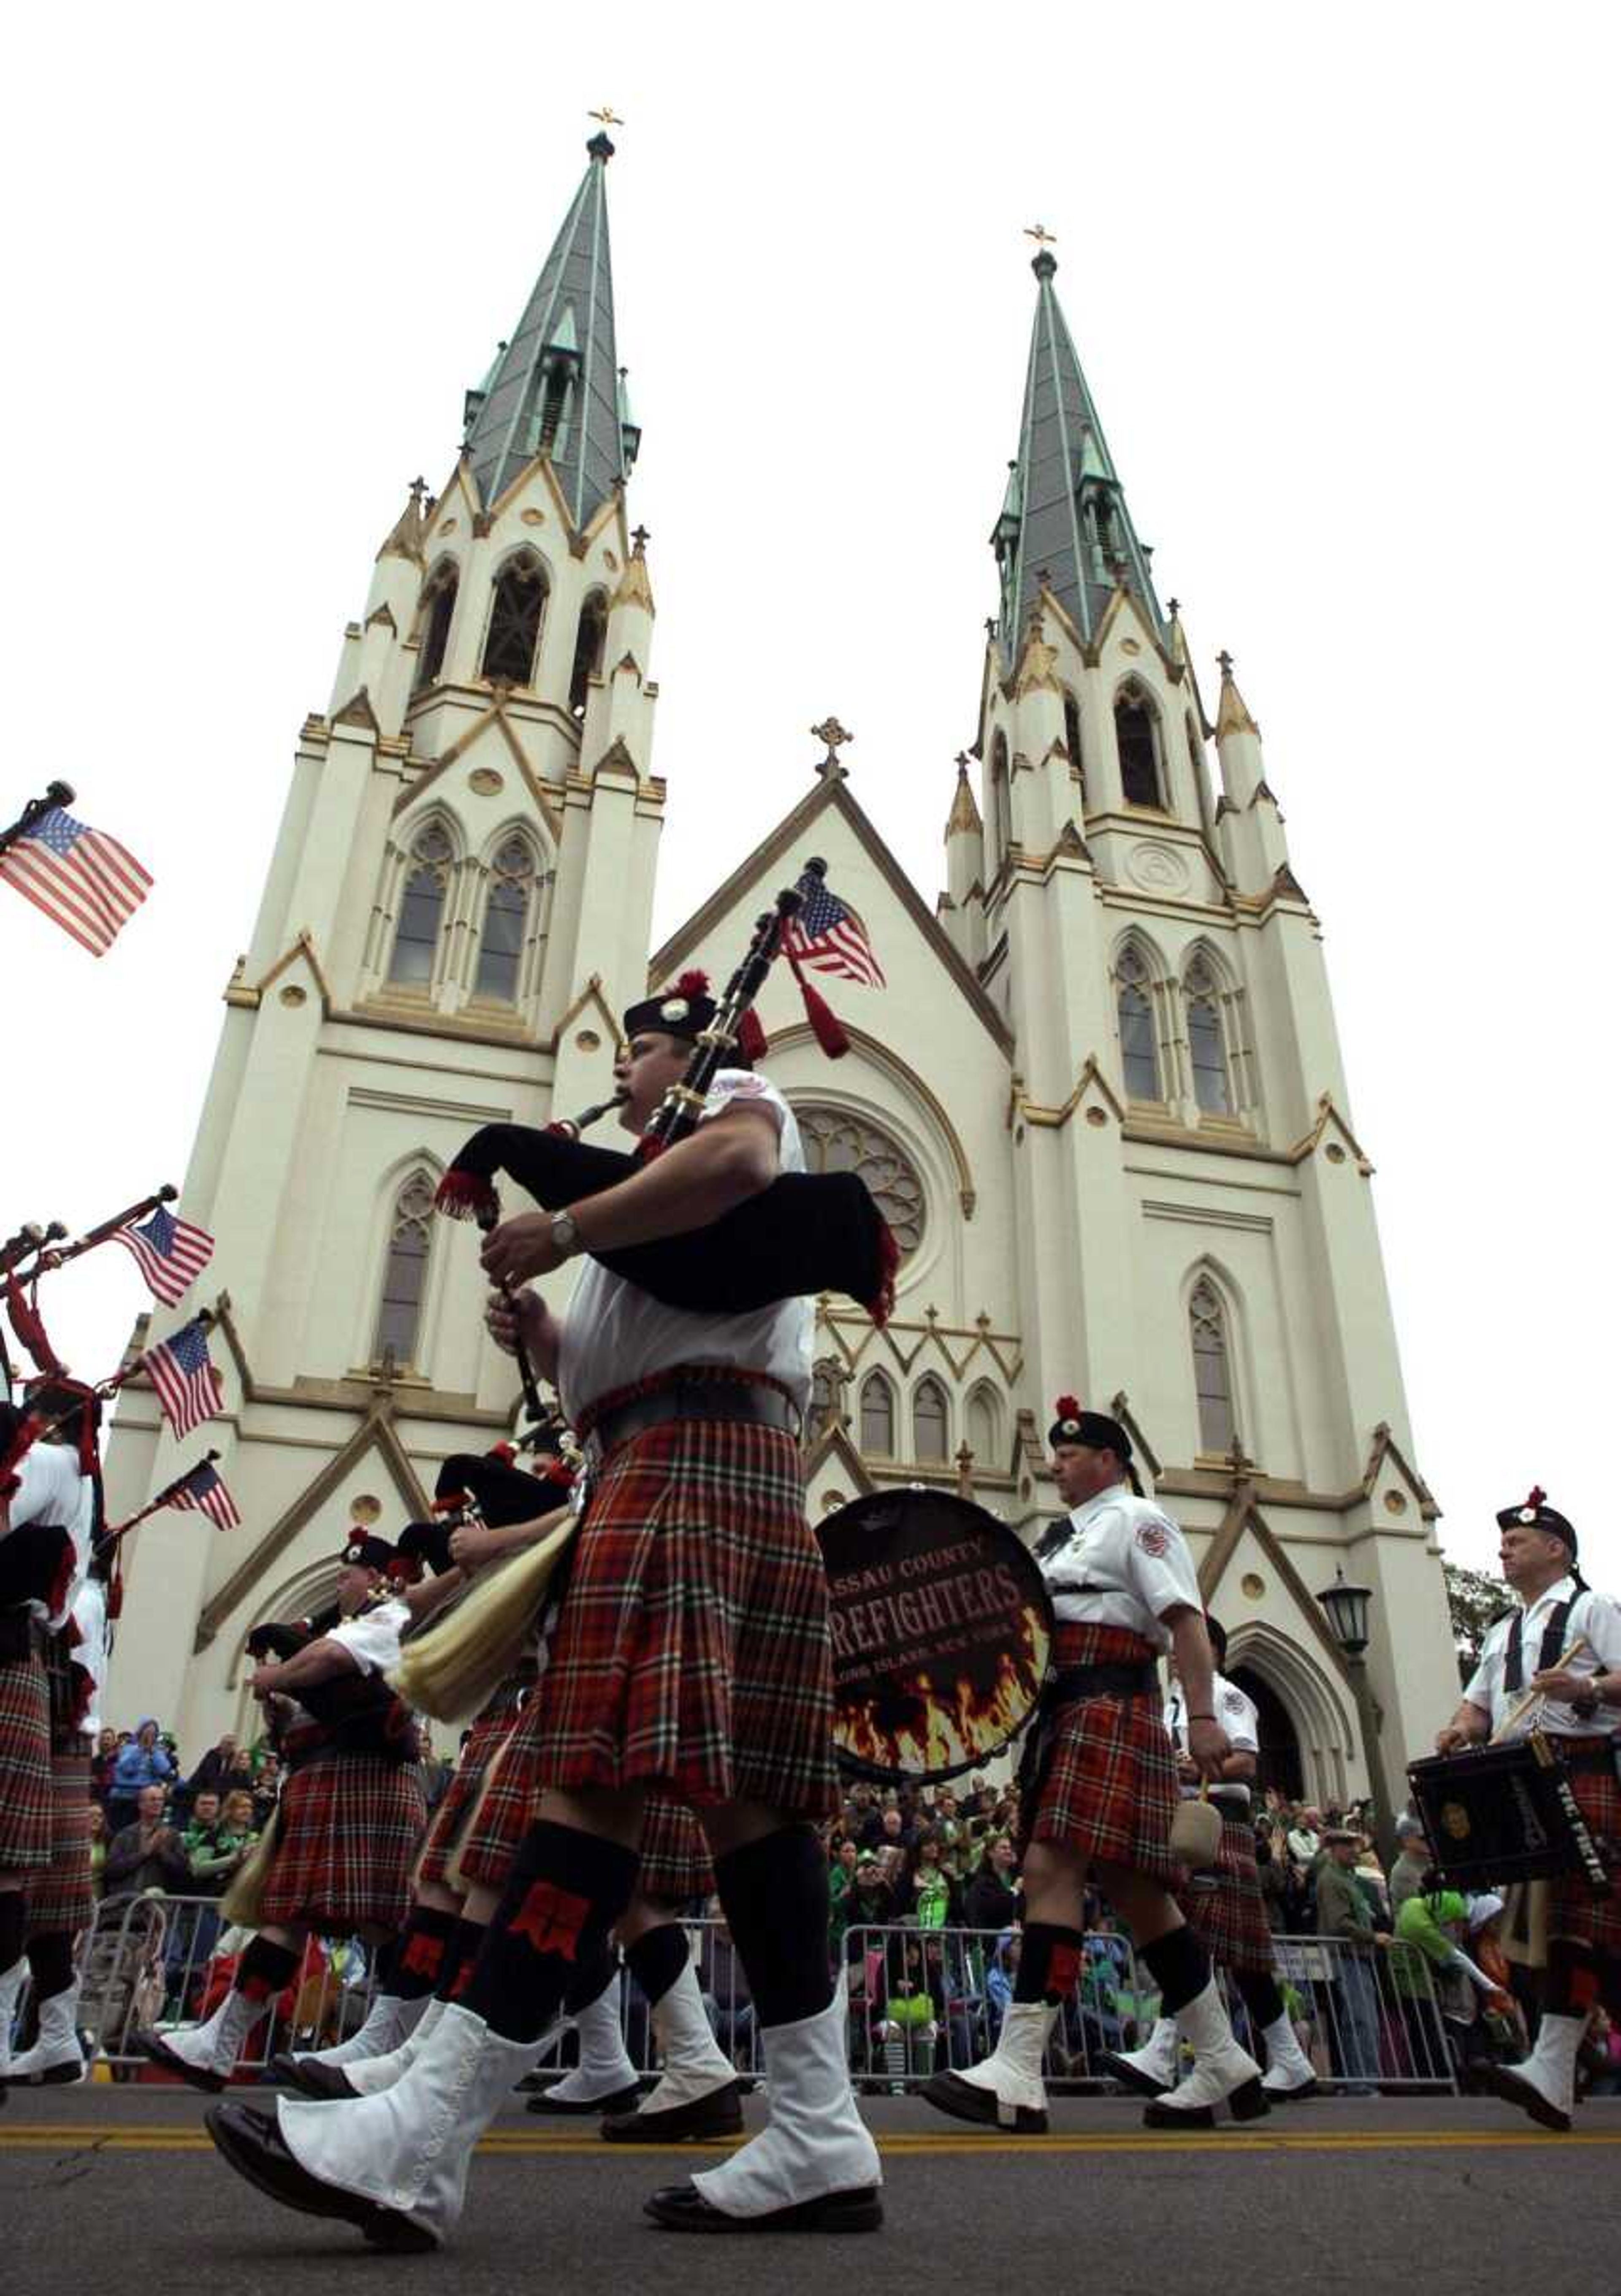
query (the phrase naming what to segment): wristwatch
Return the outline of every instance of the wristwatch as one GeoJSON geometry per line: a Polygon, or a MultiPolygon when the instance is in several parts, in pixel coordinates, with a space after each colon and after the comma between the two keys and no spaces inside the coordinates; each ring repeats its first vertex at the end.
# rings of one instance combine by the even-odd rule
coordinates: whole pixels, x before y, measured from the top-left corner
{"type": "Polygon", "coordinates": [[[550,1224],[550,1239],[561,1259],[566,1259],[579,1253],[584,1247],[576,1219],[571,1211],[562,1210],[552,1215],[550,1224]]]}

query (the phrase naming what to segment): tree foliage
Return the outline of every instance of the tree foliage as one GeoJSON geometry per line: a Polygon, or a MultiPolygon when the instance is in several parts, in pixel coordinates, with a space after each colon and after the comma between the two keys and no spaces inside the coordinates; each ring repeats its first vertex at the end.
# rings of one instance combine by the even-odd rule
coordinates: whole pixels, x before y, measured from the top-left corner
{"type": "Polygon", "coordinates": [[[1492,1575],[1448,1561],[1443,1561],[1452,1623],[1461,1681],[1466,1685],[1474,1670],[1487,1628],[1494,1618],[1515,1599],[1506,1583],[1492,1575]]]}

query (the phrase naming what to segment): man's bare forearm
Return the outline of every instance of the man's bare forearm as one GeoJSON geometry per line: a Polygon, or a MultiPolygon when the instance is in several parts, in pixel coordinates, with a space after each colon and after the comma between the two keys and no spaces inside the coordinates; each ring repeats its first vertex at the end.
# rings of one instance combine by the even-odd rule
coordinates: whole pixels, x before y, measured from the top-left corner
{"type": "Polygon", "coordinates": [[[572,1207],[585,1247],[592,1251],[620,1249],[707,1226],[769,1185],[777,1174],[775,1124],[765,1115],[745,1120],[720,1119],[671,1147],[622,1182],[572,1207]]]}

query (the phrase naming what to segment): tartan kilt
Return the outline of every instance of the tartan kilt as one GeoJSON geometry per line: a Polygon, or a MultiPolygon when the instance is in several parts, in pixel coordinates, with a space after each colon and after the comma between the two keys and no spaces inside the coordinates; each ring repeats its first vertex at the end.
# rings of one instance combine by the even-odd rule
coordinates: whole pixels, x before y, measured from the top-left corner
{"type": "Polygon", "coordinates": [[[90,1859],[90,1755],[86,1740],[82,1751],[57,1751],[52,1758],[53,1806],[52,1864],[49,1872],[30,1882],[27,1893],[27,1926],[29,1938],[61,1932],[77,1932],[89,1926],[95,1916],[90,1859]]]}
{"type": "Polygon", "coordinates": [[[447,1887],[447,1872],[476,1808],[490,1764],[514,1724],[524,1693],[533,1689],[533,1674],[515,1674],[501,1684],[475,1718],[455,1772],[432,1816],[417,1867],[416,1881],[447,1887]]]}
{"type": "Polygon", "coordinates": [[[646,1897],[679,1906],[713,1895],[716,1886],[707,1841],[690,1808],[655,1792],[646,1800],[637,1889],[646,1897]]]}
{"type": "Polygon", "coordinates": [[[1551,1876],[1546,1933],[1551,1940],[1560,1938],[1582,1943],[1608,1955],[1621,1956],[1621,1789],[1612,1760],[1601,1770],[1572,1770],[1568,1781],[1617,1890],[1609,1898],[1595,1898],[1579,1870],[1551,1876]]]}
{"type": "Polygon", "coordinates": [[[448,1887],[503,1889],[515,1850],[538,1815],[542,1787],[538,1749],[523,1726],[537,1703],[532,1693],[528,1704],[510,1725],[489,1759],[458,1849],[447,1859],[448,1887]]]}
{"type": "Polygon", "coordinates": [[[541,1684],[516,1733],[537,1746],[547,1786],[611,1789],[655,1782],[695,1808],[745,1798],[812,1818],[833,1813],[839,1800],[832,1743],[832,1676],[826,1579],[819,1550],[804,1516],[798,1446],[788,1433],[742,1423],[681,1419],[650,1429],[612,1451],[588,1505],[541,1684]]]}
{"type": "Polygon", "coordinates": [[[1260,1890],[1253,1824],[1247,1812],[1235,1816],[1222,1809],[1222,1840],[1214,1870],[1192,1875],[1183,1868],[1174,1895],[1188,1923],[1215,1964],[1235,1972],[1270,1975],[1274,1964],[1272,1937],[1260,1890]]]}
{"type": "Polygon", "coordinates": [[[48,1687],[40,1655],[31,1652],[27,1657],[0,1661],[0,1872],[43,1876],[53,1862],[55,1818],[48,1687]]]}
{"type": "Polygon", "coordinates": [[[417,1767],[372,1755],[328,1750],[292,1773],[283,1788],[279,1806],[279,1841],[263,1894],[259,1923],[308,1928],[324,1935],[344,1936],[366,1924],[399,1930],[409,1910],[411,1870],[425,1823],[425,1808],[417,1767]]]}
{"type": "MultiPolygon", "coordinates": [[[[1171,1887],[1181,1874],[1169,1851],[1169,1835],[1179,1797],[1173,1750],[1157,1693],[1126,1699],[1107,1693],[1081,1698],[1058,1709],[1041,1758],[1034,1790],[1023,1799],[1024,1847],[1032,1841],[1050,1841],[1088,1859],[1115,1863],[1171,1887]]],[[[1059,1669],[1091,1664],[1148,1664],[1156,1656],[1148,1642],[1123,1628],[1058,1621],[1054,1639],[1053,1665],[1059,1669]]]]}

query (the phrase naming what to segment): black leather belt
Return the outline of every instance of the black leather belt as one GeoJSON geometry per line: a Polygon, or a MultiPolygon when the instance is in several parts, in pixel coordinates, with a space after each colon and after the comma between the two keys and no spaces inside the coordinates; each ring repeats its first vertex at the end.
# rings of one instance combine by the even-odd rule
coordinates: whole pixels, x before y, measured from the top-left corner
{"type": "Polygon", "coordinates": [[[1125,1699],[1157,1694],[1158,1671],[1153,1663],[1099,1662],[1061,1669],[1051,1679],[1046,1694],[1054,1705],[1064,1705],[1086,1697],[1107,1695],[1125,1699]]]}
{"type": "Polygon", "coordinates": [[[776,1387],[752,1383],[694,1379],[673,1382],[604,1414],[591,1428],[588,1443],[600,1457],[654,1428],[678,1421],[703,1421],[756,1425],[797,1436],[802,1418],[797,1406],[776,1387]]]}

